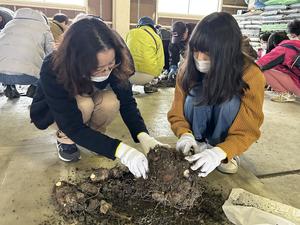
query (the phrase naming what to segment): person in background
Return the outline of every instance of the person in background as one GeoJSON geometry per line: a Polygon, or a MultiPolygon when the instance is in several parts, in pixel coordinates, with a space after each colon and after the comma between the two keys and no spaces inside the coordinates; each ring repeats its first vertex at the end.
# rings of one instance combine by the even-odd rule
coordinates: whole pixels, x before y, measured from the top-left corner
{"type": "Polygon", "coordinates": [[[242,51],[244,55],[246,55],[254,60],[254,61],[257,60],[258,56],[258,54],[255,50],[250,43],[250,38],[247,38],[249,37],[243,35],[242,44],[242,51]]]}
{"type": "Polygon", "coordinates": [[[290,33],[289,35],[294,37],[293,40],[284,40],[268,53],[258,60],[257,63],[263,71],[267,82],[275,93],[270,99],[277,102],[292,102],[296,100],[296,96],[300,96],[300,70],[299,65],[300,43],[300,39],[294,38],[300,35],[300,20],[295,20],[288,25],[288,29],[290,33]]]}
{"type": "Polygon", "coordinates": [[[186,23],[186,27],[188,31],[187,41],[189,41],[190,37],[191,37],[192,33],[195,28],[197,24],[195,23],[186,23]]]}
{"type": "Polygon", "coordinates": [[[137,85],[144,85],[144,93],[150,93],[157,92],[157,88],[152,86],[150,82],[161,74],[164,66],[164,51],[162,41],[155,28],[155,24],[153,20],[149,17],[146,16],[139,19],[138,23],[137,28],[130,30],[126,37],[126,43],[130,51],[133,58],[136,72],[130,79],[130,83],[137,85]]]}
{"type": "MultiPolygon", "coordinates": [[[[49,26],[49,21],[47,16],[42,12],[40,12],[44,19],[47,25],[49,26]]],[[[50,30],[51,30],[51,29],[50,28],[50,30]]]]}
{"type": "Polygon", "coordinates": [[[261,34],[259,38],[260,40],[261,47],[259,49],[258,47],[257,55],[258,53],[258,58],[260,58],[264,55],[266,54],[267,48],[268,40],[271,34],[270,32],[265,32],[261,34]]]}
{"type": "Polygon", "coordinates": [[[170,43],[171,37],[171,33],[168,29],[161,27],[163,26],[157,25],[156,28],[157,29],[162,40],[164,52],[164,66],[163,68],[165,71],[167,75],[169,71],[169,56],[168,47],[170,43]]]}
{"type": "Polygon", "coordinates": [[[4,7],[0,7],[0,32],[8,22],[13,19],[13,15],[14,13],[13,11],[9,9],[4,7]]]}
{"type": "Polygon", "coordinates": [[[185,62],[179,70],[176,83],[174,99],[168,117],[173,132],[179,139],[176,145],[177,150],[189,156],[185,158],[193,164],[190,169],[198,171],[200,177],[205,177],[216,168],[220,171],[226,173],[236,173],[238,169],[238,156],[248,149],[260,136],[260,127],[263,121],[263,107],[265,79],[261,71],[252,58],[242,53],[242,35],[236,20],[228,12],[211,13],[198,23],[190,40],[185,62]]]}
{"type": "Polygon", "coordinates": [[[40,70],[44,57],[53,51],[53,38],[50,29],[41,13],[32,9],[26,8],[21,8],[15,12],[13,20],[9,21],[1,32],[0,35],[0,50],[1,54],[0,63],[0,82],[7,86],[3,93],[10,99],[21,97],[15,86],[16,84],[25,85],[30,85],[26,94],[29,97],[33,97],[39,77],[40,70]]]}
{"type": "Polygon", "coordinates": [[[129,51],[121,37],[97,17],[87,16],[70,25],[57,49],[44,59],[36,94],[33,99],[30,110],[30,118],[38,129],[46,129],[51,125],[58,130],[56,134],[58,155],[60,159],[67,162],[80,160],[80,152],[76,144],[80,145],[91,151],[105,156],[111,159],[119,158],[124,165],[137,177],[145,178],[148,170],[148,162],[145,156],[151,149],[158,145],[168,146],[160,143],[149,135],[143,119],[137,107],[137,103],[133,97],[131,84],[128,79],[134,72],[134,65],[129,51]],[[134,141],[140,143],[145,154],[115,138],[105,135],[106,128],[113,120],[119,112],[128,128],[134,141]]]}
{"type": "Polygon", "coordinates": [[[4,18],[0,15],[0,31],[4,28],[5,24],[4,18]]]}
{"type": "Polygon", "coordinates": [[[54,15],[52,22],[50,22],[50,28],[54,38],[55,42],[58,42],[60,39],[61,35],[65,32],[68,27],[69,19],[67,15],[60,13],[54,15]]]}
{"type": "MultiPolygon", "coordinates": [[[[13,16],[14,12],[9,9],[4,7],[0,7],[0,31],[5,27],[6,23],[13,19],[13,16]]],[[[3,93],[5,87],[6,86],[0,83],[0,93],[3,93]]]]}
{"type": "Polygon", "coordinates": [[[271,34],[268,40],[267,45],[266,54],[270,52],[283,41],[285,40],[289,40],[289,38],[286,32],[285,31],[281,31],[279,32],[275,32],[271,34]]]}
{"type": "Polygon", "coordinates": [[[296,19],[294,20],[288,24],[288,30],[289,34],[288,35],[290,40],[300,40],[300,20],[298,19],[296,19]]]}
{"type": "Polygon", "coordinates": [[[172,26],[172,30],[171,28],[172,35],[171,42],[169,46],[170,67],[168,77],[169,80],[175,80],[178,68],[178,64],[180,60],[180,57],[183,57],[185,52],[186,42],[188,39],[188,29],[186,26],[186,24],[180,21],[176,21],[172,26]]]}

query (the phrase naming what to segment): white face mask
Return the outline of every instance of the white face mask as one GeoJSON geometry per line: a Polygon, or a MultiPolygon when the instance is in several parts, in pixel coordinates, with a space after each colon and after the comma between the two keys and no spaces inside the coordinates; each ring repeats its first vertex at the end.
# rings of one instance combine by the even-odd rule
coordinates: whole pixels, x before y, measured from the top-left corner
{"type": "Polygon", "coordinates": [[[290,40],[300,40],[300,36],[298,36],[289,34],[286,36],[288,36],[290,40]]]}
{"type": "Polygon", "coordinates": [[[91,76],[91,80],[95,82],[102,82],[108,79],[110,75],[110,73],[106,76],[91,76]]]}
{"type": "Polygon", "coordinates": [[[210,61],[206,60],[198,60],[195,56],[194,59],[195,65],[198,71],[204,73],[208,73],[210,69],[211,65],[210,61]]]}
{"type": "Polygon", "coordinates": [[[261,44],[261,48],[264,50],[268,49],[267,48],[267,44],[266,43],[262,43],[264,44],[261,44]]]}

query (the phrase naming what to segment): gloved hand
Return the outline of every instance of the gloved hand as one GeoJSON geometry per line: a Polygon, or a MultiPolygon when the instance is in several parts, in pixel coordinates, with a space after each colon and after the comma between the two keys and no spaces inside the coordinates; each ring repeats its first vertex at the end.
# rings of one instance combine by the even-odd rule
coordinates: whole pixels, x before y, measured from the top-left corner
{"type": "Polygon", "coordinates": [[[177,66],[175,65],[171,65],[169,69],[170,69],[170,70],[168,74],[168,78],[169,80],[172,79],[176,79],[177,70],[177,66]]]}
{"type": "Polygon", "coordinates": [[[200,167],[200,171],[198,175],[200,177],[205,177],[211,172],[218,166],[220,165],[222,160],[226,158],[227,154],[220,148],[218,147],[214,147],[211,149],[207,149],[203,152],[194,154],[195,155],[185,157],[185,159],[189,161],[190,162],[195,162],[195,164],[190,167],[194,171],[199,169],[200,167]]]}
{"type": "Polygon", "coordinates": [[[150,136],[146,133],[145,132],[141,132],[137,137],[140,142],[145,154],[147,155],[149,151],[158,145],[163,147],[170,148],[170,145],[166,144],[164,144],[158,141],[154,138],[150,136]]]}
{"type": "Polygon", "coordinates": [[[194,148],[194,153],[200,153],[206,150],[206,149],[210,149],[214,147],[209,144],[205,142],[198,142],[197,140],[197,148],[194,148]]]}
{"type": "Polygon", "coordinates": [[[149,171],[148,165],[148,161],[144,154],[133,148],[121,142],[118,147],[116,151],[115,156],[120,159],[121,163],[128,167],[128,168],[133,175],[138,178],[142,176],[145,180],[147,177],[146,173],[149,171]]]}
{"type": "Polygon", "coordinates": [[[179,151],[183,152],[184,155],[188,155],[192,150],[196,150],[197,146],[197,143],[194,137],[191,133],[185,133],[184,135],[183,133],[177,142],[176,145],[176,150],[179,151]]]}

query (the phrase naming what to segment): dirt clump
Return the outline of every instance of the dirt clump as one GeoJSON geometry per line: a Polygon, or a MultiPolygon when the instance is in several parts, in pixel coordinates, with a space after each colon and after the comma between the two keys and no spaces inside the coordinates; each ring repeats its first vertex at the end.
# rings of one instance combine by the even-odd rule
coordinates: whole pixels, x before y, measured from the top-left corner
{"type": "Polygon", "coordinates": [[[182,224],[203,224],[207,225],[212,224],[231,224],[226,218],[222,210],[222,206],[225,200],[217,190],[212,189],[205,178],[199,178],[195,172],[189,170],[190,164],[185,160],[183,155],[171,149],[157,147],[149,152],[148,156],[149,164],[149,168],[148,179],[136,179],[124,166],[118,166],[110,170],[106,169],[99,169],[91,171],[91,176],[83,179],[77,183],[71,183],[63,181],[59,182],[54,185],[53,196],[57,209],[67,223],[82,225],[94,224],[99,225],[118,224],[127,225],[140,224],[138,225],[155,224],[175,225],[182,224]]]}
{"type": "Polygon", "coordinates": [[[153,84],[151,85],[157,88],[168,88],[175,87],[176,85],[176,80],[174,79],[159,79],[157,83],[155,84],[153,84]]]}

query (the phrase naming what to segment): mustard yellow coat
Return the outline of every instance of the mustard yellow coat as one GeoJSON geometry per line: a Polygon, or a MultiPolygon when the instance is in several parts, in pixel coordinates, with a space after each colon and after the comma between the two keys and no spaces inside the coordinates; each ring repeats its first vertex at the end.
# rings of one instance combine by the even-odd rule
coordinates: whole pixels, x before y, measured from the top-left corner
{"type": "Polygon", "coordinates": [[[162,41],[159,36],[154,31],[151,27],[147,26],[141,26],[141,27],[130,30],[126,38],[126,43],[132,55],[135,65],[135,69],[137,72],[146,73],[155,77],[159,76],[162,71],[164,64],[164,54],[162,41]]]}

